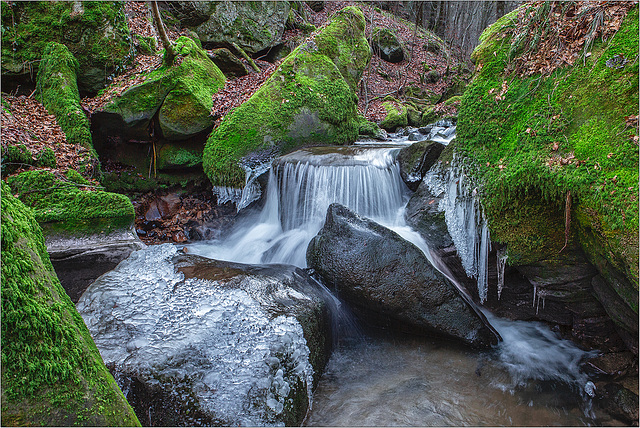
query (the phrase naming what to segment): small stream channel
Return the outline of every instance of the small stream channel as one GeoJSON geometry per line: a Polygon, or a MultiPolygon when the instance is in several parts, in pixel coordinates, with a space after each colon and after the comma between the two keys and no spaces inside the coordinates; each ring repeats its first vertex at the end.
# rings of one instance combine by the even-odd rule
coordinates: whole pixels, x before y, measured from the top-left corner
{"type": "MultiPolygon", "coordinates": [[[[343,330],[313,398],[312,407],[305,420],[306,426],[394,426],[495,425],[535,426],[550,425],[581,426],[598,424],[591,405],[589,379],[580,371],[579,364],[588,354],[568,341],[561,339],[541,324],[503,320],[486,313],[488,319],[504,340],[498,347],[489,351],[478,351],[439,339],[410,336],[387,330],[370,329],[355,322],[343,330]]],[[[306,267],[305,253],[308,243],[322,227],[328,206],[335,201],[395,231],[421,249],[433,262],[433,257],[422,238],[404,222],[404,209],[411,193],[401,179],[395,158],[401,148],[411,143],[404,137],[397,137],[388,144],[359,143],[348,147],[324,147],[305,149],[277,159],[271,168],[265,204],[262,209],[247,216],[221,239],[189,245],[189,252],[216,259],[247,263],[284,263],[306,267]]],[[[444,129],[439,136],[445,145],[452,139],[454,129],[444,129]]]]}

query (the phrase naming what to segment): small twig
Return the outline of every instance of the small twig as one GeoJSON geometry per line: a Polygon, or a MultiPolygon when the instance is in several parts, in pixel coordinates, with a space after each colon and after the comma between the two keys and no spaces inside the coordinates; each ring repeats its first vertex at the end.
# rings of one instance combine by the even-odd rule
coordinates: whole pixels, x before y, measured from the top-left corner
{"type": "Polygon", "coordinates": [[[568,245],[570,233],[571,214],[570,216],[571,204],[571,196],[570,191],[567,191],[566,199],[565,204],[565,244],[559,252],[560,254],[568,245]]]}

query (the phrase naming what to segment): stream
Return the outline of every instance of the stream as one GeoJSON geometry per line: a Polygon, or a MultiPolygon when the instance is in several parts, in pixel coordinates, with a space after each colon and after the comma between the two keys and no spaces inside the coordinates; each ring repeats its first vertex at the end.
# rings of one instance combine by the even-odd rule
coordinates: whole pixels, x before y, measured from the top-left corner
{"type": "MultiPolygon", "coordinates": [[[[485,312],[489,321],[504,339],[499,346],[489,351],[478,351],[444,340],[406,335],[367,327],[350,318],[347,306],[336,300],[336,316],[343,325],[331,358],[314,394],[311,408],[305,419],[306,426],[397,426],[492,425],[537,426],[550,425],[581,426],[598,424],[591,405],[592,384],[578,366],[589,353],[562,339],[542,324],[501,319],[485,312]]],[[[322,227],[329,204],[337,202],[393,230],[420,248],[434,265],[438,266],[424,240],[404,222],[404,210],[411,193],[401,179],[396,157],[400,149],[412,143],[405,137],[396,137],[384,144],[363,142],[347,147],[322,147],[303,149],[277,159],[272,163],[264,207],[248,214],[220,239],[188,245],[188,252],[211,258],[244,263],[284,263],[306,268],[306,246],[322,227]]],[[[460,217],[460,224],[465,224],[465,218],[475,218],[474,226],[465,231],[449,231],[459,243],[465,235],[474,242],[467,264],[474,267],[477,278],[483,274],[481,241],[488,241],[480,215],[460,209],[451,209],[447,215],[460,217]]],[[[455,127],[444,127],[435,136],[445,145],[453,138],[455,127]]]]}

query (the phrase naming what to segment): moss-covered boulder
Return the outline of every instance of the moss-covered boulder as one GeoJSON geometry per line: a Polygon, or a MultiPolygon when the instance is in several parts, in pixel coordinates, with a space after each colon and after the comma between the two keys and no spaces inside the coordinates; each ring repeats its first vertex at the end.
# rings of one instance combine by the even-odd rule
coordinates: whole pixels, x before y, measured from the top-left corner
{"type": "Polygon", "coordinates": [[[387,114],[380,124],[380,127],[387,130],[392,131],[399,127],[404,127],[408,125],[408,110],[406,106],[399,102],[395,100],[388,100],[382,104],[385,109],[387,114]]]}
{"type": "Polygon", "coordinates": [[[46,45],[38,70],[36,95],[50,114],[55,115],[58,123],[64,132],[69,143],[81,145],[93,151],[89,120],[82,109],[77,84],[77,74],[79,70],[79,63],[65,45],[53,41],[46,45]]]}
{"type": "Polygon", "coordinates": [[[252,97],[225,117],[220,125],[208,139],[203,157],[204,170],[214,185],[241,187],[245,180],[245,173],[241,165],[251,153],[261,152],[280,153],[289,151],[306,144],[340,144],[352,142],[357,138],[359,126],[355,88],[371,55],[369,46],[364,36],[365,19],[362,13],[357,7],[348,7],[336,13],[327,26],[290,54],[281,65],[252,97]]]}
{"type": "Polygon", "coordinates": [[[2,359],[2,426],[139,426],[138,420],[105,365],[82,319],[60,285],[49,260],[41,230],[30,209],[13,196],[8,186],[2,182],[2,333],[1,337],[2,359]]]}
{"type": "MultiPolygon", "coordinates": [[[[572,65],[544,71],[543,75],[535,71],[535,43],[522,44],[528,17],[548,13],[549,19],[555,19],[555,4],[549,3],[538,9],[513,11],[483,32],[480,44],[473,53],[477,74],[464,93],[459,111],[457,134],[459,153],[474,165],[473,173],[480,184],[480,195],[490,220],[491,238],[507,244],[510,264],[524,264],[542,260],[554,260],[565,244],[565,238],[574,234],[592,263],[636,316],[632,321],[637,326],[638,290],[638,128],[632,124],[638,113],[638,44],[638,6],[629,4],[629,11],[615,35],[606,40],[596,37],[591,48],[580,52],[581,58],[572,65]],[[515,74],[510,70],[522,61],[528,65],[515,74]],[[565,225],[569,228],[569,235],[565,235],[565,225]]],[[[579,25],[579,18],[557,15],[564,25],[579,25]]],[[[545,37],[545,18],[538,30],[545,37]]]]}
{"type": "Polygon", "coordinates": [[[402,45],[396,36],[391,30],[384,28],[374,28],[371,39],[371,45],[374,53],[375,53],[382,59],[388,62],[395,63],[401,62],[404,58],[404,51],[402,45]]]}
{"type": "Polygon", "coordinates": [[[289,1],[249,1],[247,2],[176,2],[170,10],[174,15],[195,32],[203,43],[222,44],[228,45],[235,42],[248,53],[256,53],[280,43],[289,16],[290,8],[289,1]]]}
{"type": "Polygon", "coordinates": [[[165,64],[146,75],[144,82],[132,87],[113,99],[94,115],[93,120],[97,122],[96,128],[105,127],[120,134],[125,133],[134,138],[144,140],[150,139],[149,127],[152,119],[157,116],[157,122],[163,138],[170,140],[183,140],[209,129],[213,126],[214,119],[210,114],[213,105],[212,96],[225,85],[225,78],[221,71],[209,58],[204,50],[190,38],[183,36],[174,43],[178,56],[172,65],[165,64]]]}
{"type": "Polygon", "coordinates": [[[227,77],[240,77],[249,74],[249,70],[241,60],[229,51],[229,49],[223,48],[215,49],[209,53],[209,57],[227,77]]]}
{"type": "Polygon", "coordinates": [[[99,219],[108,219],[112,224],[123,225],[130,224],[134,217],[134,209],[130,200],[123,195],[101,191],[81,190],[85,186],[92,187],[90,183],[74,170],[70,170],[63,176],[59,176],[50,171],[42,170],[31,170],[9,177],[7,181],[13,191],[23,203],[33,209],[34,216],[38,222],[60,222],[62,226],[71,230],[89,228],[99,219]]]}
{"type": "Polygon", "coordinates": [[[64,44],[77,59],[79,63],[78,84],[81,91],[94,93],[105,87],[111,74],[124,69],[125,65],[132,60],[133,54],[130,35],[125,15],[125,6],[123,2],[89,1],[91,2],[6,2],[2,4],[2,72],[3,80],[19,76],[27,80],[39,66],[39,61],[44,53],[47,43],[53,41],[64,44]]]}

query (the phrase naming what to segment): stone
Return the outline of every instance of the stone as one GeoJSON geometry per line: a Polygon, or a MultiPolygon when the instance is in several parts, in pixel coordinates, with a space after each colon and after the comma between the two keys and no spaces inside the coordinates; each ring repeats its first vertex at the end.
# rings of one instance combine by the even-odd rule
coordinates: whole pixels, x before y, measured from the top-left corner
{"type": "Polygon", "coordinates": [[[388,131],[393,131],[400,127],[406,127],[408,124],[408,114],[407,107],[401,103],[395,100],[390,100],[382,103],[382,106],[386,109],[387,114],[380,124],[380,127],[388,131]]]}
{"type": "Polygon", "coordinates": [[[468,297],[431,265],[422,251],[392,231],[368,219],[361,217],[340,204],[332,204],[329,208],[324,226],[309,244],[307,251],[307,263],[322,279],[324,283],[335,289],[340,297],[354,306],[414,327],[423,334],[437,334],[456,339],[474,347],[485,348],[499,343],[499,336],[468,297]]]}
{"type": "Polygon", "coordinates": [[[318,379],[329,356],[331,344],[329,314],[322,289],[300,268],[282,265],[249,265],[218,261],[180,252],[170,243],[134,252],[114,270],[102,276],[87,289],[77,306],[104,358],[144,426],[244,425],[253,426],[278,425],[300,425],[308,409],[311,390],[318,379]]]}
{"type": "Polygon", "coordinates": [[[608,413],[613,416],[632,426],[637,425],[639,417],[638,402],[639,398],[637,394],[622,386],[616,383],[609,383],[596,389],[599,405],[608,413]]]}
{"type": "Polygon", "coordinates": [[[190,27],[198,34],[200,40],[206,44],[228,44],[236,43],[249,54],[254,54],[280,43],[289,15],[289,2],[283,1],[252,1],[250,2],[193,2],[194,8],[209,16],[206,21],[190,27]]]}
{"type": "Polygon", "coordinates": [[[374,28],[371,40],[371,45],[374,53],[387,62],[398,63],[404,59],[404,51],[402,45],[394,33],[388,29],[378,28],[374,28]]]}
{"type": "Polygon", "coordinates": [[[56,276],[47,253],[42,232],[30,209],[13,196],[10,188],[2,181],[2,222],[2,335],[1,339],[2,361],[2,426],[139,426],[139,421],[106,368],[86,327],[56,276]]]}
{"type": "MultiPolygon", "coordinates": [[[[426,172],[435,164],[439,157],[445,146],[439,143],[433,141],[423,140],[412,144],[401,149],[397,157],[400,168],[401,177],[405,183],[412,191],[416,191],[426,172]]],[[[409,135],[409,141],[412,135],[420,136],[420,132],[415,132],[409,135]]]]}
{"type": "Polygon", "coordinates": [[[357,105],[356,87],[371,56],[369,45],[364,37],[365,19],[358,7],[348,7],[336,12],[325,27],[317,32],[285,58],[279,67],[254,95],[226,116],[219,126],[208,138],[203,157],[203,169],[214,186],[241,188],[245,183],[246,172],[242,167],[243,159],[249,159],[259,152],[286,153],[308,144],[342,144],[354,142],[358,136],[359,124],[357,105]]]}
{"type": "Polygon", "coordinates": [[[174,47],[179,56],[178,65],[169,67],[165,64],[158,69],[150,72],[143,83],[133,86],[114,98],[103,107],[92,115],[92,129],[107,135],[123,135],[127,138],[150,141],[150,123],[157,115],[157,123],[164,139],[174,141],[187,139],[212,128],[214,120],[210,113],[213,105],[212,96],[225,85],[225,77],[218,67],[208,58],[207,53],[188,37],[181,36],[176,42],[174,47]]]}
{"type": "Polygon", "coordinates": [[[218,48],[220,49],[215,49],[209,52],[208,56],[224,74],[226,77],[241,77],[249,74],[249,71],[242,61],[228,50],[225,48],[218,48]]]}

